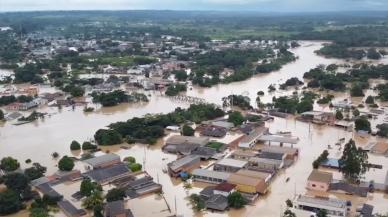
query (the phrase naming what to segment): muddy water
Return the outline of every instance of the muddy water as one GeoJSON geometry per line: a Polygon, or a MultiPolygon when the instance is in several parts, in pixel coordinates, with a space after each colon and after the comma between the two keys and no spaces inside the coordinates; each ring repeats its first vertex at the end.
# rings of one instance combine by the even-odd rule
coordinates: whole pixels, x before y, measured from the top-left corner
{"type": "MultiPolygon", "coordinates": [[[[163,185],[164,195],[172,213],[177,213],[184,216],[265,216],[279,216],[286,199],[291,198],[296,194],[304,193],[306,180],[312,168],[311,163],[329,144],[333,145],[340,138],[350,139],[354,134],[335,128],[314,126],[304,123],[276,118],[272,123],[266,123],[272,133],[281,130],[291,131],[300,138],[300,143],[295,146],[300,148],[300,157],[294,165],[283,172],[281,172],[271,185],[269,194],[252,205],[240,210],[233,210],[223,213],[206,212],[199,214],[194,214],[186,197],[192,193],[199,192],[205,185],[196,183],[191,190],[185,190],[182,183],[169,177],[161,171],[169,161],[176,159],[175,155],[166,154],[160,151],[160,144],[152,146],[136,145],[130,145],[128,149],[122,149],[118,146],[106,148],[102,150],[116,153],[123,157],[128,156],[134,156],[138,162],[145,163],[145,169],[155,180],[163,185]],[[287,177],[290,177],[290,181],[286,182],[287,177]]],[[[8,123],[0,127],[0,157],[7,156],[16,157],[24,166],[24,160],[29,158],[34,162],[39,162],[48,167],[49,173],[56,171],[56,161],[51,158],[50,154],[55,151],[63,155],[76,155],[80,153],[71,153],[69,149],[70,142],[75,139],[81,142],[92,138],[95,131],[113,122],[126,120],[132,117],[144,115],[148,113],[164,113],[174,110],[177,106],[188,107],[186,103],[176,102],[162,96],[157,92],[153,92],[149,103],[145,103],[133,105],[125,104],[110,108],[99,108],[93,113],[85,114],[80,107],[75,110],[64,108],[60,111],[56,108],[43,108],[42,111],[52,114],[43,120],[20,126],[15,126],[8,123]]],[[[342,61],[334,59],[328,59],[315,55],[314,51],[323,45],[319,42],[302,42],[302,47],[291,50],[300,58],[298,60],[285,66],[279,71],[263,75],[258,75],[248,80],[225,85],[217,85],[211,88],[194,88],[188,91],[187,95],[204,98],[209,102],[221,104],[221,98],[232,93],[247,95],[254,101],[257,91],[261,90],[267,92],[268,85],[281,83],[291,77],[302,78],[304,72],[321,64],[342,63],[342,61]]],[[[128,203],[136,216],[168,216],[167,206],[159,196],[152,195],[128,203]]],[[[371,156],[370,162],[384,165],[383,170],[368,172],[367,179],[373,179],[377,182],[382,182],[388,165],[388,158],[371,156]]],[[[388,200],[386,195],[375,193],[366,199],[374,205],[377,212],[388,212],[386,205],[388,200]]],[[[277,92],[263,96],[263,101],[269,102],[273,96],[283,95],[285,92],[277,92]]],[[[333,148],[330,152],[332,157],[339,157],[341,152],[333,148]]],[[[368,139],[355,137],[356,141],[363,145],[368,143],[368,139]]],[[[346,197],[343,195],[337,195],[331,194],[335,197],[346,197]]],[[[356,202],[367,200],[355,198],[356,202]]],[[[20,212],[17,216],[21,216],[20,212]]]]}

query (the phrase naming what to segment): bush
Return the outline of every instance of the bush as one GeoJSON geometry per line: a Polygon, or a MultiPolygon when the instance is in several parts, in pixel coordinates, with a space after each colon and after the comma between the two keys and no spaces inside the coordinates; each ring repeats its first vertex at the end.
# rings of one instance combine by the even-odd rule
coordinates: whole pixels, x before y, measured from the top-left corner
{"type": "Polygon", "coordinates": [[[374,104],[375,102],[374,103],[374,98],[372,96],[368,96],[366,99],[365,103],[370,104],[374,104]]]}
{"type": "Polygon", "coordinates": [[[82,150],[93,150],[97,149],[97,146],[92,144],[91,142],[86,141],[84,142],[83,142],[82,146],[82,150]]]}
{"type": "Polygon", "coordinates": [[[237,111],[233,111],[235,112],[230,113],[228,118],[228,122],[230,122],[234,124],[236,126],[238,126],[242,124],[245,120],[241,113],[237,111]]]}
{"type": "Polygon", "coordinates": [[[74,140],[74,141],[71,142],[70,149],[74,151],[75,150],[80,150],[81,148],[81,146],[78,142],[74,140]]]}
{"type": "Polygon", "coordinates": [[[0,165],[0,169],[5,170],[3,171],[9,172],[17,170],[20,166],[19,162],[15,159],[11,157],[4,157],[1,161],[0,165]]]}
{"type": "Polygon", "coordinates": [[[141,171],[142,167],[142,165],[138,163],[133,163],[129,165],[130,170],[133,172],[141,171]]]}
{"type": "Polygon", "coordinates": [[[122,137],[117,131],[113,130],[100,129],[95,133],[94,137],[96,141],[99,145],[106,146],[118,144],[122,143],[122,137]]]}
{"type": "Polygon", "coordinates": [[[62,171],[70,171],[74,168],[74,164],[73,159],[72,159],[69,157],[65,155],[66,156],[62,157],[58,164],[58,168],[62,171]]]}
{"type": "Polygon", "coordinates": [[[107,203],[108,202],[119,201],[124,199],[126,196],[126,194],[124,190],[119,188],[114,188],[110,190],[109,190],[106,196],[107,203]]]}
{"type": "Polygon", "coordinates": [[[185,124],[184,126],[183,124],[182,131],[182,135],[187,136],[194,136],[195,130],[191,127],[185,124]]]}
{"type": "Polygon", "coordinates": [[[242,208],[247,204],[247,202],[243,196],[238,192],[232,192],[228,197],[228,203],[230,207],[235,208],[237,209],[242,208]]]}
{"type": "Polygon", "coordinates": [[[357,131],[362,130],[366,131],[370,133],[371,131],[371,125],[369,121],[364,117],[360,117],[355,120],[355,128],[357,131]]]}
{"type": "Polygon", "coordinates": [[[23,205],[20,200],[18,195],[15,191],[11,190],[7,190],[3,192],[0,192],[0,215],[7,215],[18,212],[20,210],[23,208],[23,205]]]}

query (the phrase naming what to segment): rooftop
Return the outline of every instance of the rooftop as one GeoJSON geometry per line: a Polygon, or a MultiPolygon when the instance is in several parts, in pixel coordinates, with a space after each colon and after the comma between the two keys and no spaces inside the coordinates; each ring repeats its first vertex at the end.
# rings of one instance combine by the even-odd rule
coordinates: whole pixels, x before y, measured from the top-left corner
{"type": "Polygon", "coordinates": [[[223,159],[222,159],[215,164],[219,165],[230,166],[234,167],[243,168],[247,163],[247,161],[239,160],[229,158],[225,158],[223,159]]]}
{"type": "Polygon", "coordinates": [[[184,144],[189,144],[187,143],[194,144],[198,144],[202,146],[206,145],[208,143],[209,139],[210,138],[205,137],[201,137],[187,136],[174,135],[167,139],[166,144],[177,144],[175,145],[184,144]]]}
{"type": "Polygon", "coordinates": [[[228,192],[232,191],[236,186],[236,185],[225,182],[223,183],[221,183],[217,185],[214,189],[215,190],[219,191],[228,192]]]}
{"type": "Polygon", "coordinates": [[[107,179],[115,177],[123,174],[131,172],[125,164],[119,164],[110,167],[92,170],[85,173],[83,174],[98,182],[103,181],[107,179]]]}
{"type": "Polygon", "coordinates": [[[315,204],[325,206],[337,208],[345,208],[346,210],[347,205],[345,204],[347,204],[345,200],[336,199],[332,198],[327,198],[315,197],[304,195],[299,195],[297,199],[297,202],[307,203],[311,204],[315,204]]]}
{"type": "Polygon", "coordinates": [[[328,172],[325,172],[317,170],[313,170],[310,174],[308,178],[309,181],[320,182],[326,183],[330,184],[333,178],[333,174],[328,172]]]}
{"type": "Polygon", "coordinates": [[[198,161],[200,161],[200,157],[196,155],[188,155],[184,157],[170,163],[169,162],[169,166],[172,170],[176,170],[185,165],[198,161]]]}
{"type": "Polygon", "coordinates": [[[57,203],[60,208],[61,209],[66,213],[67,213],[72,216],[79,216],[86,215],[86,211],[82,209],[77,209],[73,204],[66,200],[63,200],[57,203]]]}
{"type": "Polygon", "coordinates": [[[283,159],[285,156],[285,154],[283,153],[267,152],[261,152],[258,156],[259,158],[270,159],[279,160],[283,160],[283,159]]]}
{"type": "Polygon", "coordinates": [[[230,173],[215,171],[204,169],[195,169],[192,171],[192,175],[208,177],[224,180],[227,180],[230,175],[230,173]]]}
{"type": "Polygon", "coordinates": [[[94,167],[94,166],[98,166],[98,165],[113,161],[117,161],[118,159],[120,162],[120,156],[117,155],[112,153],[108,153],[110,154],[107,154],[100,156],[88,159],[83,161],[84,162],[94,167]]]}
{"type": "Polygon", "coordinates": [[[133,216],[132,212],[128,209],[125,209],[123,201],[114,201],[106,204],[105,209],[105,215],[106,217],[110,217],[123,216],[123,213],[125,217],[133,217],[133,216]]]}

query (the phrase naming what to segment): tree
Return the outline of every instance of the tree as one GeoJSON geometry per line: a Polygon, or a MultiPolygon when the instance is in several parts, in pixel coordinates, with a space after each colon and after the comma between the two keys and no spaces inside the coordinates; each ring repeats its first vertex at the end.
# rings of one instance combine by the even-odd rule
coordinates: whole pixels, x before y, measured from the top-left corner
{"type": "Polygon", "coordinates": [[[142,167],[142,165],[138,163],[133,163],[129,165],[130,170],[133,172],[141,171],[142,167]]]}
{"type": "Polygon", "coordinates": [[[245,120],[243,116],[240,112],[236,111],[235,111],[231,113],[230,113],[228,118],[228,122],[230,122],[234,124],[236,126],[238,126],[242,124],[245,120]]]}
{"type": "Polygon", "coordinates": [[[30,179],[28,180],[32,180],[39,179],[37,178],[43,177],[47,170],[47,168],[43,166],[38,163],[33,163],[33,166],[29,168],[25,169],[24,174],[30,179]]]}
{"type": "Polygon", "coordinates": [[[328,215],[327,216],[327,211],[324,209],[320,209],[317,213],[317,217],[327,217],[328,215]]]}
{"type": "Polygon", "coordinates": [[[344,117],[341,111],[339,110],[337,110],[335,115],[337,120],[343,120],[344,117]]]}
{"type": "Polygon", "coordinates": [[[84,179],[81,183],[80,187],[80,191],[81,195],[85,196],[89,196],[95,191],[102,191],[102,187],[98,184],[99,183],[93,182],[89,179],[84,179]]]}
{"type": "Polygon", "coordinates": [[[18,212],[20,210],[23,208],[23,205],[19,198],[18,194],[14,191],[10,189],[5,190],[7,191],[1,192],[0,193],[0,215],[6,215],[18,212]]]}
{"type": "Polygon", "coordinates": [[[354,117],[358,117],[360,115],[360,111],[358,109],[354,109],[353,111],[353,115],[354,117]]]}
{"type": "Polygon", "coordinates": [[[124,161],[126,161],[131,164],[134,163],[136,163],[136,159],[134,157],[130,156],[129,156],[125,158],[124,157],[124,161]]]}
{"type": "Polygon", "coordinates": [[[62,171],[71,171],[74,167],[74,163],[73,159],[65,155],[65,156],[61,158],[58,164],[58,168],[62,171]]]}
{"type": "Polygon", "coordinates": [[[0,108],[0,121],[4,120],[5,116],[4,118],[4,113],[0,108]]]}
{"type": "Polygon", "coordinates": [[[378,130],[377,135],[381,136],[382,137],[388,138],[388,124],[384,123],[385,124],[380,124],[376,126],[378,130]]]}
{"type": "Polygon", "coordinates": [[[175,74],[175,78],[179,81],[186,81],[186,80],[188,77],[187,73],[185,72],[187,71],[181,70],[177,71],[174,71],[171,73],[175,74]]]}
{"type": "Polygon", "coordinates": [[[364,131],[371,132],[371,125],[369,121],[368,121],[366,117],[360,117],[355,120],[355,129],[358,131],[362,130],[364,131]]]}
{"type": "Polygon", "coordinates": [[[339,161],[339,169],[347,179],[353,182],[358,181],[361,177],[364,173],[365,174],[368,169],[368,156],[366,152],[360,148],[357,148],[354,141],[353,140],[349,140],[349,141],[345,146],[342,156],[339,161]]]}
{"type": "Polygon", "coordinates": [[[289,199],[287,199],[286,202],[287,207],[292,208],[293,206],[293,204],[291,200],[289,199]]]}
{"type": "Polygon", "coordinates": [[[93,208],[93,213],[94,215],[92,216],[97,217],[104,217],[103,212],[103,206],[99,204],[97,205],[93,208]]]}
{"type": "Polygon", "coordinates": [[[329,153],[327,150],[324,150],[321,154],[313,163],[313,168],[315,169],[319,169],[317,168],[321,165],[320,164],[324,162],[328,159],[329,153]]]}
{"type": "Polygon", "coordinates": [[[107,146],[111,145],[120,144],[122,141],[122,137],[117,131],[113,130],[100,129],[95,133],[94,137],[98,145],[107,146]]]}
{"type": "Polygon", "coordinates": [[[365,103],[370,104],[374,104],[375,102],[374,101],[374,97],[373,97],[369,95],[366,99],[365,103]]]}
{"type": "Polygon", "coordinates": [[[183,124],[182,131],[182,135],[187,136],[194,136],[195,130],[191,127],[190,126],[185,124],[184,126],[183,124]]]}
{"type": "Polygon", "coordinates": [[[73,140],[70,145],[70,149],[73,151],[76,150],[80,150],[81,148],[80,142],[79,144],[77,141],[73,140]]]}
{"type": "Polygon", "coordinates": [[[95,208],[97,206],[102,206],[103,202],[104,198],[103,200],[102,192],[100,191],[93,191],[91,195],[85,198],[82,202],[82,206],[85,208],[90,210],[95,208]]]}
{"type": "Polygon", "coordinates": [[[11,157],[4,157],[1,161],[0,165],[0,169],[4,170],[5,171],[9,172],[17,170],[20,166],[19,162],[15,159],[11,157]]]}
{"type": "Polygon", "coordinates": [[[74,97],[79,97],[83,96],[85,92],[84,88],[83,88],[79,86],[73,86],[70,91],[70,94],[74,97]]]}
{"type": "Polygon", "coordinates": [[[48,210],[44,208],[36,207],[38,208],[32,208],[30,209],[30,213],[29,217],[51,217],[51,215],[50,215],[48,210]]]}
{"type": "Polygon", "coordinates": [[[283,217],[296,217],[296,214],[291,211],[292,210],[287,209],[286,210],[283,214],[283,217]]]}
{"type": "Polygon", "coordinates": [[[82,146],[82,150],[93,150],[97,149],[97,146],[92,144],[91,142],[86,141],[84,142],[83,142],[82,146]]]}
{"type": "Polygon", "coordinates": [[[240,209],[238,208],[243,208],[247,203],[246,199],[241,195],[242,194],[238,192],[234,192],[229,195],[228,196],[228,202],[229,206],[235,208],[240,209]]]}
{"type": "Polygon", "coordinates": [[[4,183],[7,187],[9,189],[13,190],[13,191],[21,193],[26,190],[29,186],[29,181],[28,177],[21,173],[11,173],[4,176],[3,177],[4,183]]]}
{"type": "Polygon", "coordinates": [[[126,196],[125,190],[124,190],[120,188],[114,188],[110,190],[109,190],[107,194],[106,193],[106,198],[107,202],[119,201],[124,199],[126,196]]]}
{"type": "Polygon", "coordinates": [[[193,207],[194,210],[198,212],[204,209],[205,207],[205,203],[203,199],[197,194],[191,194],[190,197],[190,202],[192,203],[193,207]]]}
{"type": "Polygon", "coordinates": [[[357,83],[355,84],[353,84],[351,89],[350,92],[351,96],[354,97],[360,97],[364,96],[363,90],[361,85],[357,83]]]}

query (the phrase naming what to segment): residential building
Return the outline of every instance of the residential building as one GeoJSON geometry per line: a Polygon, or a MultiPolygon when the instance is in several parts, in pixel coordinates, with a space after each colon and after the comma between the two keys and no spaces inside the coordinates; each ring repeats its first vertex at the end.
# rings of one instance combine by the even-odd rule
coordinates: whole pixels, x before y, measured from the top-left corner
{"type": "Polygon", "coordinates": [[[329,190],[330,189],[330,185],[333,179],[333,174],[328,172],[325,172],[317,170],[313,170],[310,174],[307,181],[307,189],[312,190],[319,191],[323,191],[325,192],[329,190]]]}
{"type": "Polygon", "coordinates": [[[220,160],[214,164],[214,169],[215,171],[228,172],[234,173],[243,168],[247,165],[248,162],[246,161],[233,159],[231,158],[225,158],[220,160]]]}
{"type": "Polygon", "coordinates": [[[235,191],[236,185],[225,182],[224,182],[222,183],[221,183],[216,186],[215,187],[213,192],[215,193],[213,194],[217,194],[222,195],[226,197],[227,197],[232,193],[235,191]]]}
{"type": "Polygon", "coordinates": [[[264,135],[264,134],[268,133],[268,128],[264,127],[259,127],[255,129],[243,138],[239,143],[239,147],[242,148],[252,148],[259,140],[260,136],[264,135]]]}
{"type": "Polygon", "coordinates": [[[265,194],[267,190],[267,184],[266,184],[264,179],[258,178],[254,178],[249,176],[238,174],[231,174],[228,179],[228,183],[236,185],[236,190],[245,193],[254,194],[258,193],[263,194],[265,194]]]}
{"type": "Polygon", "coordinates": [[[242,175],[254,178],[262,179],[266,182],[264,183],[269,183],[272,177],[272,175],[271,173],[256,171],[244,169],[242,169],[238,171],[234,174],[242,175]]]}
{"type": "Polygon", "coordinates": [[[300,210],[302,210],[308,212],[312,212],[316,213],[320,210],[325,210],[328,216],[329,217],[343,217],[347,216],[348,213],[347,208],[347,202],[344,200],[329,198],[315,197],[304,195],[298,195],[293,202],[294,208],[300,210]]]}
{"type": "Polygon", "coordinates": [[[231,154],[231,158],[235,159],[248,161],[251,157],[253,157],[257,156],[257,153],[253,151],[249,150],[241,150],[239,149],[235,151],[231,154]]]}
{"type": "Polygon", "coordinates": [[[122,163],[123,164],[118,164],[108,167],[96,169],[87,172],[82,175],[85,176],[93,180],[102,185],[104,185],[114,181],[121,178],[131,176],[132,172],[128,169],[127,165],[122,163]]]}
{"type": "Polygon", "coordinates": [[[86,169],[90,170],[91,169],[95,169],[108,167],[113,165],[118,164],[121,162],[120,156],[117,155],[112,153],[108,153],[110,154],[105,154],[101,156],[91,158],[83,161],[86,165],[86,169]]]}
{"type": "Polygon", "coordinates": [[[62,200],[57,203],[58,206],[63,212],[67,217],[79,217],[83,216],[87,214],[85,210],[84,209],[80,209],[76,208],[73,204],[66,200],[62,200]]]}
{"type": "Polygon", "coordinates": [[[207,209],[215,210],[219,211],[223,211],[227,209],[229,205],[228,202],[228,198],[223,195],[217,194],[213,194],[206,202],[205,200],[205,205],[207,209]]]}
{"type": "Polygon", "coordinates": [[[173,177],[177,177],[179,176],[181,172],[188,172],[192,170],[200,167],[200,157],[195,155],[188,155],[184,157],[172,162],[167,165],[168,167],[168,171],[169,175],[173,177]]]}
{"type": "Polygon", "coordinates": [[[265,158],[253,157],[249,159],[248,163],[249,167],[255,168],[258,169],[273,171],[283,168],[284,162],[285,161],[279,160],[269,159],[265,158]]]}
{"type": "Polygon", "coordinates": [[[294,160],[299,154],[299,152],[298,148],[293,148],[289,147],[279,146],[272,145],[270,146],[265,146],[259,150],[261,150],[261,152],[266,152],[277,153],[286,154],[286,159],[290,160],[294,160]]]}
{"type": "Polygon", "coordinates": [[[152,193],[161,191],[162,187],[163,186],[154,182],[152,177],[147,175],[145,176],[137,179],[126,183],[125,186],[127,188],[126,193],[130,198],[134,198],[140,196],[152,193]]]}
{"type": "Polygon", "coordinates": [[[112,201],[114,202],[110,202],[105,205],[104,213],[104,217],[133,217],[133,215],[130,209],[125,209],[125,206],[124,201],[112,201]]]}
{"type": "Polygon", "coordinates": [[[221,183],[226,182],[230,175],[230,173],[215,171],[204,169],[194,169],[192,172],[192,176],[194,181],[210,183],[217,184],[221,183]]]}
{"type": "Polygon", "coordinates": [[[205,137],[199,137],[183,136],[178,135],[168,138],[164,146],[162,147],[163,151],[170,152],[168,153],[173,153],[187,155],[191,153],[191,152],[199,147],[202,147],[209,143],[209,138],[205,137]]]}
{"type": "Polygon", "coordinates": [[[303,113],[302,113],[299,118],[300,120],[314,123],[321,124],[334,124],[336,119],[334,114],[330,112],[312,111],[308,111],[303,113]]]}

